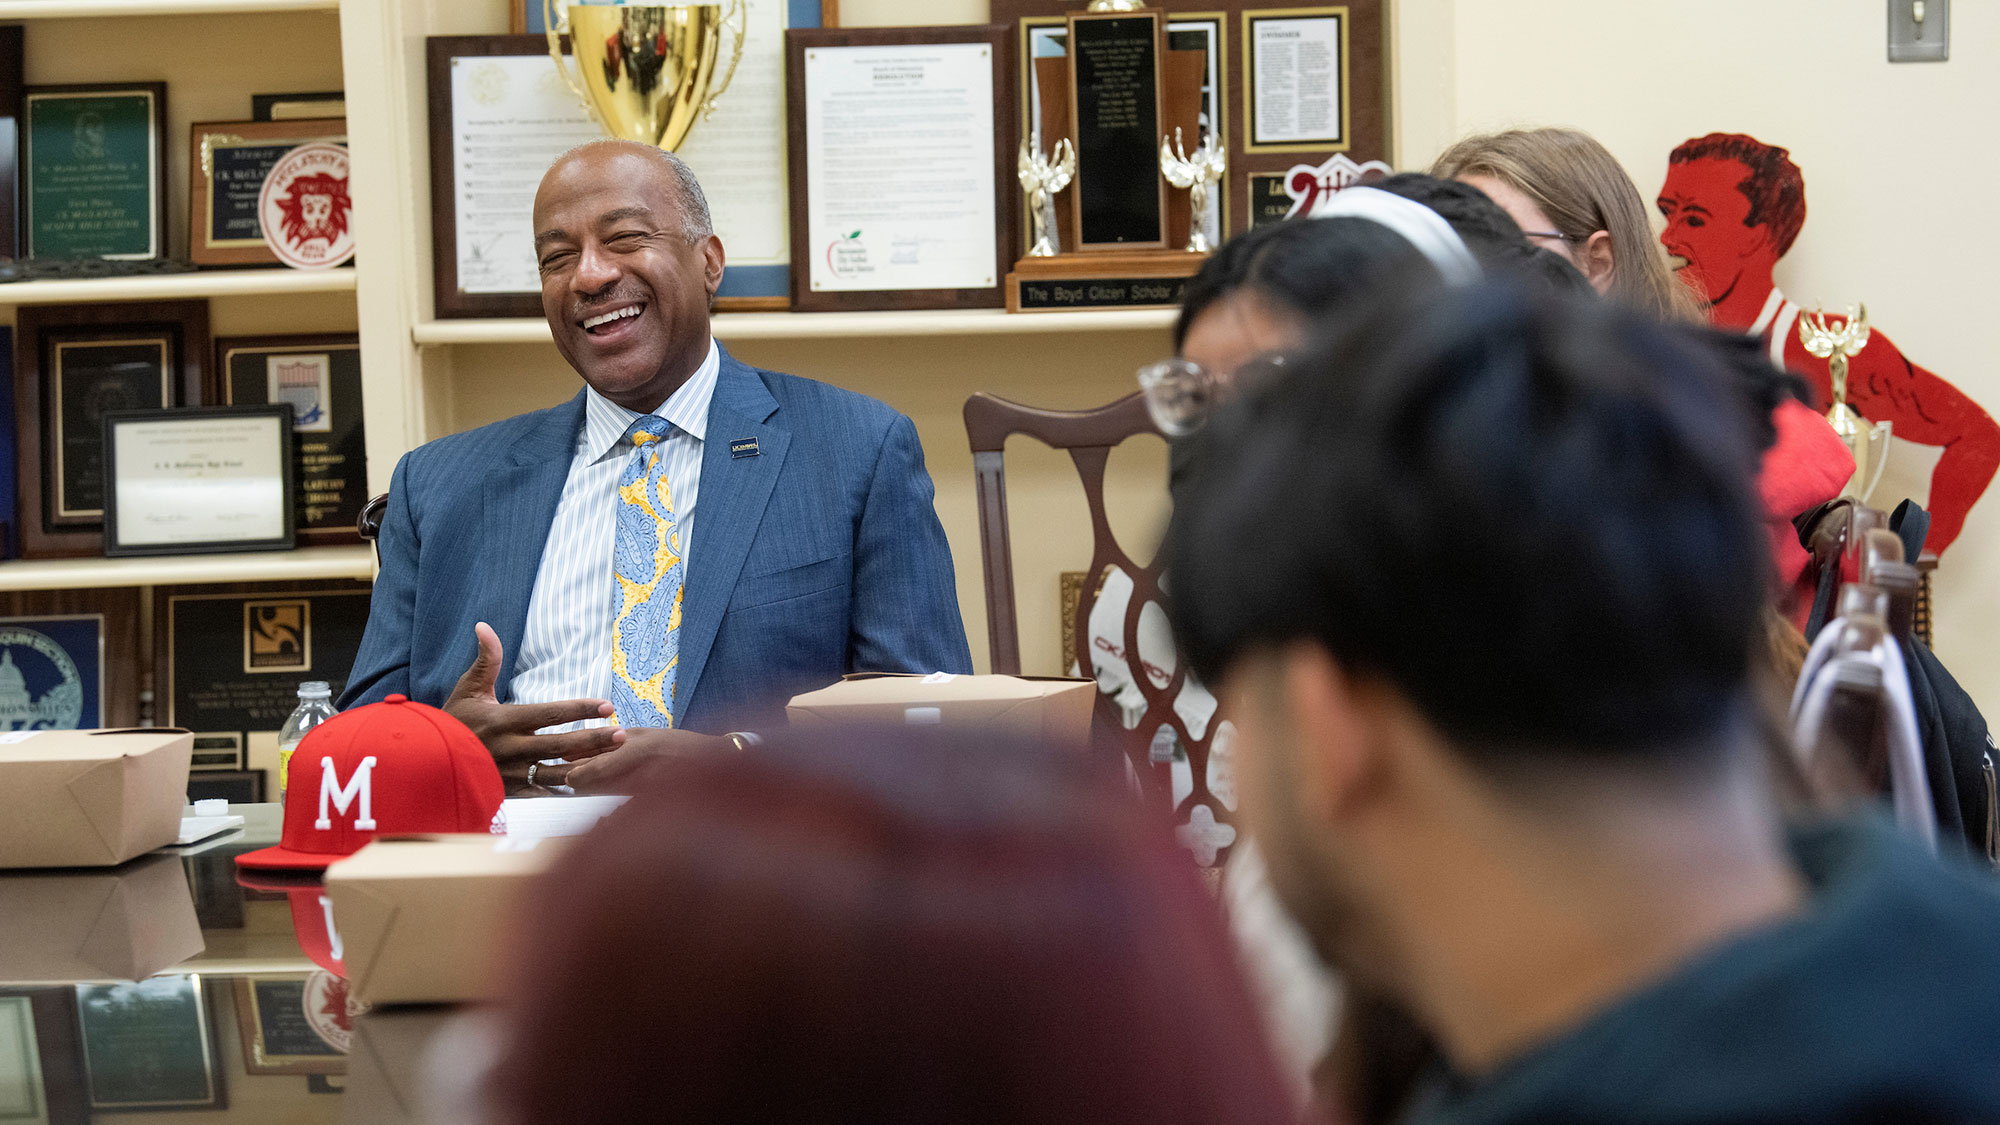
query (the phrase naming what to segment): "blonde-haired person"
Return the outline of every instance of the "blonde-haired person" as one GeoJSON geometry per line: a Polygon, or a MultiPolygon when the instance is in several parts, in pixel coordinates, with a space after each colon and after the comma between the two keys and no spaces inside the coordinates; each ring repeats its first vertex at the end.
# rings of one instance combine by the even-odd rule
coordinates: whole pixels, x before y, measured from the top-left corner
{"type": "Polygon", "coordinates": [[[1598,141],[1581,131],[1564,128],[1536,128],[1472,135],[1454,144],[1433,163],[1431,175],[1463,182],[1482,190],[1514,218],[1532,242],[1564,255],[1599,292],[1667,320],[1704,321],[1708,318],[1698,295],[1671,269],[1652,231],[1645,202],[1623,167],[1598,141]]]}

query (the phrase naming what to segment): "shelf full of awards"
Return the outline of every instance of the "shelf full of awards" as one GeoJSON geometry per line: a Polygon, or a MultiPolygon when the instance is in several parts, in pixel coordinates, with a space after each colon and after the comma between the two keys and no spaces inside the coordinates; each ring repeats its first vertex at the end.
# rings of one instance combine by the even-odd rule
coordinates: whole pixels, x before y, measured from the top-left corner
{"type": "MultiPolygon", "coordinates": [[[[1009,314],[1003,308],[893,312],[844,312],[822,313],[761,312],[719,313],[711,321],[714,336],[722,341],[851,339],[1129,332],[1154,332],[1170,328],[1178,312],[1172,309],[1097,310],[1019,314],[1009,314]]],[[[413,326],[412,339],[419,345],[478,345],[551,342],[546,321],[532,318],[422,320],[413,326]]]]}
{"type": "Polygon", "coordinates": [[[283,582],[334,579],[372,580],[375,564],[374,550],[369,544],[308,547],[279,552],[73,559],[15,560],[0,562],[0,591],[44,590],[146,586],[228,582],[283,582]]]}
{"type": "Polygon", "coordinates": [[[80,18],[121,18],[168,15],[221,16],[250,13],[314,11],[337,11],[341,0],[0,0],[0,20],[80,18]]]}
{"type": "Polygon", "coordinates": [[[251,269],[120,277],[23,281],[0,285],[0,307],[36,304],[88,304],[125,301],[258,297],[329,292],[352,292],[355,288],[355,269],[345,268],[325,270],[251,269]]]}

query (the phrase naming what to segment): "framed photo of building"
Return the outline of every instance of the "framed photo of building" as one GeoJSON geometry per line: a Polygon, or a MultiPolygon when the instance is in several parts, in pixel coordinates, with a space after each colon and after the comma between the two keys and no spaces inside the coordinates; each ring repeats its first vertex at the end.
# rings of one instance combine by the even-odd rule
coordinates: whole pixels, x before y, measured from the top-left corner
{"type": "Polygon", "coordinates": [[[40,591],[17,591],[0,594],[0,732],[39,729],[79,729],[132,727],[139,724],[140,598],[137,588],[122,587],[40,591]]]}

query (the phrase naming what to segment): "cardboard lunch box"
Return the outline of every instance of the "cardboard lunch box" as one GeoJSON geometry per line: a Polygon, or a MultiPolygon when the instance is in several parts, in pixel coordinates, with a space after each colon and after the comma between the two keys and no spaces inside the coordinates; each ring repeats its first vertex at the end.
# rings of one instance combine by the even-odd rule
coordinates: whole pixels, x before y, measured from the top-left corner
{"type": "Polygon", "coordinates": [[[575,838],[526,839],[482,833],[379,838],[327,868],[325,880],[353,997],[368,1004],[442,1003],[483,999],[496,995],[507,968],[502,962],[519,926],[521,897],[532,880],[547,868],[575,838]]]}
{"type": "Polygon", "coordinates": [[[850,723],[979,728],[1082,749],[1089,742],[1096,683],[1086,678],[985,675],[855,673],[832,685],[794,697],[786,708],[791,727],[797,731],[850,723]]]}
{"type": "Polygon", "coordinates": [[[170,968],[204,952],[205,944],[187,877],[178,855],[146,856],[111,870],[45,871],[0,874],[0,984],[87,980],[135,981],[170,968]]]}
{"type": "Polygon", "coordinates": [[[13,731],[0,734],[0,868],[112,866],[176,841],[187,792],[193,737],[189,732],[167,728],[142,729],[13,731]]]}

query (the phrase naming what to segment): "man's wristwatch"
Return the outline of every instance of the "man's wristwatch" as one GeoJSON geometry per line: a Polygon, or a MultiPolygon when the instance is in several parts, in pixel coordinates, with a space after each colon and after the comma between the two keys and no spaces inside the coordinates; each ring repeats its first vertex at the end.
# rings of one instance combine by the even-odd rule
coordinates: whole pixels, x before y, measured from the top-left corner
{"type": "Polygon", "coordinates": [[[754,732],[730,732],[723,736],[737,751],[744,751],[763,744],[763,739],[754,732]]]}

